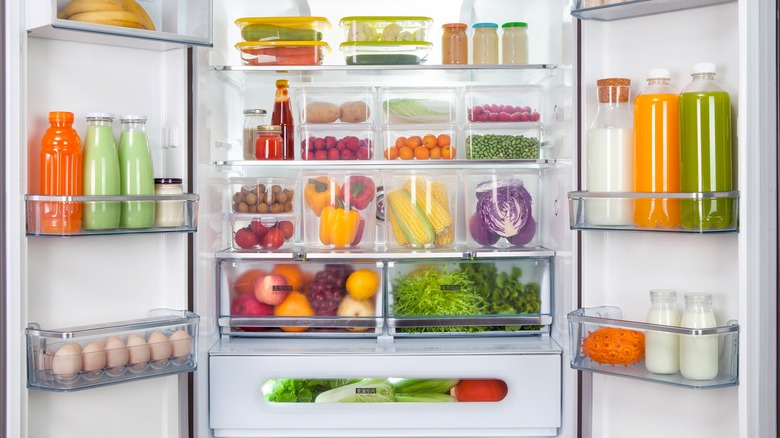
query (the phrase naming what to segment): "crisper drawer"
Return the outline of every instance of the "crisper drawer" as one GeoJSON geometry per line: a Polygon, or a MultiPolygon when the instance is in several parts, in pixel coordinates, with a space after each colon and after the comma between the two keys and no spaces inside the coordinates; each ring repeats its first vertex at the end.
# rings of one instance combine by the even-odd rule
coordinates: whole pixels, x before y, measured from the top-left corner
{"type": "Polygon", "coordinates": [[[555,436],[561,423],[561,348],[547,336],[533,337],[447,340],[439,339],[402,339],[391,343],[365,339],[323,341],[310,339],[293,340],[234,338],[221,340],[209,353],[210,425],[217,437],[393,437],[397,436],[464,437],[555,436]],[[415,394],[440,391],[455,383],[456,398],[445,395],[415,394]],[[503,382],[503,394],[493,386],[474,387],[483,382],[503,382]],[[336,386],[329,393],[318,396],[320,384],[336,386]],[[426,379],[422,383],[404,379],[426,379]],[[413,401],[417,396],[427,401],[413,401]]]}

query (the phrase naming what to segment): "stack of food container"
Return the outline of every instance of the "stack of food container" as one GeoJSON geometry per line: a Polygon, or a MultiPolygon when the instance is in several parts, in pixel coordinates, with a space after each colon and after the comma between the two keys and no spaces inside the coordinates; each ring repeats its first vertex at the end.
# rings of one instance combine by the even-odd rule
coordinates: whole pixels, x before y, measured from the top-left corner
{"type": "Polygon", "coordinates": [[[346,41],[339,46],[345,58],[346,65],[378,65],[389,64],[408,65],[423,64],[433,44],[427,40],[429,29],[433,22],[432,18],[419,16],[351,16],[340,19],[340,26],[344,31],[346,41]]]}
{"type": "Polygon", "coordinates": [[[242,42],[237,43],[235,47],[240,51],[243,64],[252,66],[275,65],[321,65],[326,52],[330,52],[330,46],[323,40],[323,31],[332,27],[325,17],[251,17],[239,18],[235,22],[241,30],[242,42]]]}

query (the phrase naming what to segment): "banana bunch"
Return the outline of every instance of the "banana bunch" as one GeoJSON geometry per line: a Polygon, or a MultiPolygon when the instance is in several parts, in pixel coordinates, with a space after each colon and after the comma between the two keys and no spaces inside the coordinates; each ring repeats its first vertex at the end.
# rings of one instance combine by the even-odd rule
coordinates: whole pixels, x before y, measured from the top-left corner
{"type": "Polygon", "coordinates": [[[100,24],[142,29],[151,30],[155,30],[155,26],[146,11],[134,0],[73,0],[58,12],[58,18],[100,24]]]}

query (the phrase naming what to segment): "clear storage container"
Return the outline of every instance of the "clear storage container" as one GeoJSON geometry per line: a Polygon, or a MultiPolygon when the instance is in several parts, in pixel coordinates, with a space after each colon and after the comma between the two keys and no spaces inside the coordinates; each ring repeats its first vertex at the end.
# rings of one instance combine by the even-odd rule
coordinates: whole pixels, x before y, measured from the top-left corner
{"type": "Polygon", "coordinates": [[[371,160],[374,156],[375,130],[371,124],[307,124],[299,126],[299,137],[301,141],[301,159],[306,160],[371,160]]]}
{"type": "Polygon", "coordinates": [[[544,87],[532,85],[510,86],[480,86],[476,85],[464,87],[464,101],[467,120],[472,123],[491,122],[541,122],[544,87]]]}
{"type": "Polygon", "coordinates": [[[382,122],[386,124],[391,123],[456,123],[456,108],[458,100],[458,89],[454,87],[383,87],[378,90],[379,100],[383,115],[382,122]]]}
{"type": "Polygon", "coordinates": [[[468,123],[464,125],[463,130],[466,158],[470,160],[496,160],[519,159],[534,160],[540,158],[542,124],[533,122],[519,123],[499,123],[468,123]]]}
{"type": "Polygon", "coordinates": [[[349,16],[341,19],[338,25],[343,29],[345,41],[350,42],[354,41],[361,42],[428,42],[428,32],[433,22],[432,18],[424,16],[349,16]]]}
{"type": "Polygon", "coordinates": [[[231,224],[232,232],[231,245],[234,249],[256,251],[260,250],[271,251],[288,249],[294,245],[296,233],[298,226],[298,213],[268,213],[266,214],[231,214],[229,220],[231,224]]]}
{"type": "Polygon", "coordinates": [[[236,49],[240,51],[240,54],[243,65],[252,66],[277,65],[318,65],[322,64],[325,54],[330,52],[330,47],[326,42],[318,41],[262,41],[258,42],[240,42],[235,45],[236,49]]]}
{"type": "Polygon", "coordinates": [[[425,62],[433,44],[428,42],[404,41],[387,42],[385,41],[348,41],[340,44],[340,50],[345,59],[346,65],[419,65],[425,62]]]}
{"type": "Polygon", "coordinates": [[[372,124],[376,101],[374,87],[297,87],[292,90],[299,109],[299,124],[308,124],[348,123],[352,124],[361,123],[372,124]]]}
{"type": "Polygon", "coordinates": [[[243,17],[236,20],[235,24],[240,28],[242,39],[248,42],[271,41],[320,41],[324,38],[322,32],[331,28],[330,22],[325,17],[308,17],[282,16],[280,17],[243,17]]]}
{"type": "Polygon", "coordinates": [[[454,124],[390,124],[382,126],[382,136],[384,147],[384,158],[388,160],[450,160],[456,158],[456,147],[458,140],[458,130],[454,124]]]}
{"type": "Polygon", "coordinates": [[[237,177],[229,179],[229,189],[231,204],[231,211],[235,213],[244,213],[277,214],[298,212],[296,190],[297,182],[295,178],[275,177],[237,177]]]}

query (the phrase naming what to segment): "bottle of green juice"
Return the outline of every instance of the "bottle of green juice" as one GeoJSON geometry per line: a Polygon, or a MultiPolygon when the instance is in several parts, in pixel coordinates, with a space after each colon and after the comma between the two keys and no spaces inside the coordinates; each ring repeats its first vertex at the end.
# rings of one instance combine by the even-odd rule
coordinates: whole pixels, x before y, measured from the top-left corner
{"type": "MultiPolygon", "coordinates": [[[[121,195],[155,195],[154,177],[151,153],[145,128],[147,117],[138,115],[124,115],[120,117],[122,125],[119,148],[120,178],[120,185],[121,195]]],[[[148,228],[154,226],[155,214],[155,201],[151,200],[146,201],[121,201],[120,228],[148,228]]]]}
{"type": "MultiPolygon", "coordinates": [[[[713,63],[700,63],[693,66],[691,83],[683,89],[679,99],[680,127],[680,192],[720,192],[734,190],[732,154],[731,123],[731,111],[729,95],[715,79],[716,69],[713,63]]],[[[683,199],[680,204],[681,226],[685,228],[697,230],[720,229],[734,227],[734,200],[730,198],[709,198],[707,199],[683,199]]]]}
{"type": "MultiPolygon", "coordinates": [[[[83,155],[83,196],[115,196],[120,195],[120,173],[117,149],[112,126],[114,115],[110,113],[90,113],[86,115],[87,125],[83,155]]],[[[82,221],[82,229],[111,229],[118,228],[120,223],[120,205],[118,201],[104,201],[100,202],[84,202],[82,221]]]]}

